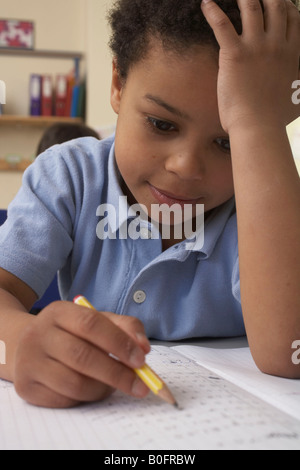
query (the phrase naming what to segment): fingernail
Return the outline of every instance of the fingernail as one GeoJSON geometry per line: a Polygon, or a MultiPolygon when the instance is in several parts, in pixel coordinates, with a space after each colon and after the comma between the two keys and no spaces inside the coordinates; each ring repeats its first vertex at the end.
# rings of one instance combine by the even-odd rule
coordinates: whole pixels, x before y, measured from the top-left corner
{"type": "Polygon", "coordinates": [[[136,397],[141,398],[146,396],[149,391],[148,387],[138,378],[137,377],[133,383],[132,390],[132,394],[136,397]]]}
{"type": "Polygon", "coordinates": [[[145,362],[145,356],[143,352],[142,352],[140,348],[135,348],[132,352],[130,358],[130,363],[133,368],[138,368],[143,366],[145,362]]]}

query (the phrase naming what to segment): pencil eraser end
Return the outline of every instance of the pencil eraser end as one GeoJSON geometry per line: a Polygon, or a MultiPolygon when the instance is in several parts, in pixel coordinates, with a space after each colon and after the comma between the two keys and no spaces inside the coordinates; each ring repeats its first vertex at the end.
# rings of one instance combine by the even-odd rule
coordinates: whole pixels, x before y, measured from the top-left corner
{"type": "Polygon", "coordinates": [[[75,297],[74,296],[73,303],[77,304],[75,303],[79,303],[77,302],[84,296],[81,295],[79,295],[75,297]]]}

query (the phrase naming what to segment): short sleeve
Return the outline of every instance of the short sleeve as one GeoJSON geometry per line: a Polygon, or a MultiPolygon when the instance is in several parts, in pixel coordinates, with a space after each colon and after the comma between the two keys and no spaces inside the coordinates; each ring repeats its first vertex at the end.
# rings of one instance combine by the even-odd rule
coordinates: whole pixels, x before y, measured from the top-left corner
{"type": "Polygon", "coordinates": [[[38,157],[24,174],[22,187],[8,209],[8,217],[6,222],[0,229],[0,267],[15,275],[31,287],[40,298],[43,294],[59,269],[63,266],[72,248],[72,228],[75,215],[75,205],[73,181],[69,170],[57,146],[38,157]]]}

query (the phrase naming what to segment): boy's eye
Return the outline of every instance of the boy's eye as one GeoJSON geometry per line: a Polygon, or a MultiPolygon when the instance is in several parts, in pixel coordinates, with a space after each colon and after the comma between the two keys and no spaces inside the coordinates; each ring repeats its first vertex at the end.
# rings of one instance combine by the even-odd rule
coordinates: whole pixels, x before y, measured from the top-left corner
{"type": "Polygon", "coordinates": [[[221,149],[222,150],[228,153],[230,153],[231,149],[230,144],[230,140],[227,138],[217,138],[215,141],[217,144],[221,149]]]}
{"type": "Polygon", "coordinates": [[[175,130],[175,129],[174,125],[166,121],[165,121],[150,117],[147,117],[148,124],[155,130],[161,132],[170,132],[175,130]]]}

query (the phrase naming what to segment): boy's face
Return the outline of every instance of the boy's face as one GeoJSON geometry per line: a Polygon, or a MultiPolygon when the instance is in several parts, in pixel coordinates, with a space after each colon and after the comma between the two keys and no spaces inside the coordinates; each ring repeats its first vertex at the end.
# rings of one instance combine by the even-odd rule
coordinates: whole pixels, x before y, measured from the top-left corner
{"type": "Polygon", "coordinates": [[[123,87],[114,66],[113,75],[111,101],[113,108],[118,115],[115,149],[117,163],[125,184],[124,191],[128,198],[130,204],[137,202],[146,206],[150,216],[152,204],[204,204],[206,212],[229,200],[234,194],[232,170],[228,137],[221,127],[218,110],[217,95],[217,82],[218,68],[217,59],[209,49],[197,48],[183,56],[165,52],[157,40],[149,51],[147,58],[132,67],[123,87]]]}

